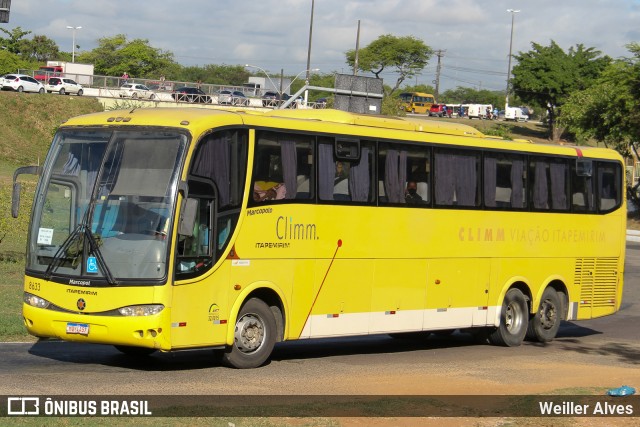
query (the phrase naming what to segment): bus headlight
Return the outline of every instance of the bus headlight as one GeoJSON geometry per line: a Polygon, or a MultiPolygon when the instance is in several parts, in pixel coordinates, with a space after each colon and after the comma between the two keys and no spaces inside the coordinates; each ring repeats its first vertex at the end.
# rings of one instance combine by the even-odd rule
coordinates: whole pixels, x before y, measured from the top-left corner
{"type": "Polygon", "coordinates": [[[32,294],[25,292],[24,295],[24,302],[29,305],[34,307],[46,309],[50,304],[50,302],[44,299],[32,294]]]}
{"type": "Polygon", "coordinates": [[[118,312],[123,316],[147,316],[154,315],[159,313],[163,310],[164,306],[159,304],[152,304],[148,305],[139,305],[123,307],[118,309],[118,312]]]}

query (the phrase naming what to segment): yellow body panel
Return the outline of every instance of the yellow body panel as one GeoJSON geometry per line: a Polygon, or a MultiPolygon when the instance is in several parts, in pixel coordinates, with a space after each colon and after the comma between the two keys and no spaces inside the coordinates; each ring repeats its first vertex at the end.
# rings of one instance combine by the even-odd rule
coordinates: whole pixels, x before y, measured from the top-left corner
{"type": "MultiPolygon", "coordinates": [[[[25,324],[31,334],[73,340],[143,346],[165,350],[233,344],[234,323],[242,304],[254,290],[268,289],[281,300],[284,312],[283,339],[496,325],[496,313],[509,287],[517,283],[530,290],[532,312],[536,311],[545,286],[559,281],[567,288],[572,319],[581,319],[610,314],[619,308],[623,287],[625,204],[617,211],[606,215],[582,215],[520,212],[299,204],[276,204],[263,208],[248,208],[246,201],[227,251],[214,267],[201,277],[150,287],[90,288],[98,294],[83,296],[93,313],[134,304],[162,303],[166,308],[157,316],[124,318],[73,314],[79,295],[71,292],[79,288],[26,277],[24,289],[72,312],[44,310],[24,305],[25,324]],[[592,300],[607,298],[577,282],[576,262],[604,259],[616,265],[612,296],[614,304],[592,305],[592,300]],[[90,323],[90,336],[69,335],[64,332],[66,321],[90,323]],[[33,281],[40,281],[39,291],[33,291],[33,281]]],[[[382,138],[554,154],[577,157],[575,147],[542,145],[485,138],[476,130],[466,126],[354,115],[335,111],[276,111],[264,114],[190,109],[159,109],[108,112],[71,119],[65,126],[163,126],[184,128],[196,140],[215,127],[244,126],[328,133],[373,139],[382,138]]],[[[613,151],[595,148],[580,150],[583,156],[620,161],[613,151]]],[[[190,144],[189,156],[193,155],[196,144],[190,144]]],[[[251,193],[249,178],[244,193],[251,193]]],[[[250,131],[251,147],[255,133],[250,131]]],[[[249,162],[254,157],[250,147],[249,162]]]]}

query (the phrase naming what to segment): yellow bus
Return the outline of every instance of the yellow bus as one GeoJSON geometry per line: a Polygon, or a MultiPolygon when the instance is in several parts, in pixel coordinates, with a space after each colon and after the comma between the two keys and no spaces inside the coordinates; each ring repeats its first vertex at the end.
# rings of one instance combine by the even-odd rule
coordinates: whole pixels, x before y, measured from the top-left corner
{"type": "Polygon", "coordinates": [[[430,109],[433,104],[436,103],[434,95],[425,93],[417,92],[407,92],[399,94],[399,97],[402,102],[402,107],[406,112],[410,112],[416,114],[429,114],[430,109]]]}
{"type": "Polygon", "coordinates": [[[269,112],[229,111],[192,108],[155,108],[105,112],[73,118],[59,127],[42,168],[20,169],[13,175],[39,171],[27,246],[23,315],[29,334],[77,342],[111,344],[127,354],[210,348],[229,366],[252,369],[265,363],[277,342],[312,338],[433,331],[482,331],[494,345],[519,346],[525,338],[546,342],[554,339],[562,320],[588,319],[611,314],[620,308],[623,283],[626,214],[623,159],[613,150],[509,141],[486,137],[472,127],[450,123],[359,115],[333,110],[276,110],[269,112]]]}

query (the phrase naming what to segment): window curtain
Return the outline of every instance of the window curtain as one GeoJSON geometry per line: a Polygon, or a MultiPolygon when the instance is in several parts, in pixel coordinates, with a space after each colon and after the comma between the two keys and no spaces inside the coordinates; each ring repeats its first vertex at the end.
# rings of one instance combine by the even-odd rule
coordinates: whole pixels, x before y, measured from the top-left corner
{"type": "Polygon", "coordinates": [[[556,163],[554,162],[550,164],[551,194],[552,209],[567,209],[566,179],[566,172],[567,168],[565,163],[556,163]]]}
{"type": "Polygon", "coordinates": [[[351,167],[349,179],[349,188],[351,195],[353,201],[362,202],[368,201],[370,189],[369,155],[371,151],[369,147],[362,147],[360,160],[358,164],[351,167]]]}
{"type": "Polygon", "coordinates": [[[534,208],[539,209],[548,209],[548,189],[546,167],[546,162],[542,161],[536,161],[535,164],[534,174],[533,197],[534,208]]]}
{"type": "Polygon", "coordinates": [[[477,180],[477,156],[461,155],[459,156],[454,156],[457,164],[455,170],[455,186],[457,201],[458,206],[476,206],[477,180]]]}
{"type": "Polygon", "coordinates": [[[407,152],[390,149],[387,153],[385,161],[385,174],[384,181],[386,194],[390,203],[405,203],[404,188],[407,177],[406,164],[407,152]]]}
{"type": "Polygon", "coordinates": [[[435,203],[441,205],[452,205],[453,203],[455,188],[455,177],[454,173],[455,165],[455,155],[436,152],[435,157],[435,203]]]}
{"type": "Polygon", "coordinates": [[[318,190],[320,200],[333,200],[333,195],[335,171],[335,163],[333,159],[333,144],[318,144],[318,166],[319,186],[318,190]]]}
{"type": "Polygon", "coordinates": [[[496,207],[497,166],[497,159],[494,157],[485,156],[484,161],[484,198],[485,206],[490,207],[496,207]]]}
{"type": "Polygon", "coordinates": [[[296,147],[294,141],[280,141],[281,147],[281,155],[283,170],[283,177],[286,189],[285,199],[295,199],[297,192],[297,166],[296,147]]]}
{"type": "Polygon", "coordinates": [[[227,136],[210,137],[203,147],[201,147],[192,172],[196,175],[212,178],[218,189],[219,204],[221,208],[230,204],[230,138],[227,136]]]}
{"type": "Polygon", "coordinates": [[[524,208],[524,190],[523,179],[524,161],[519,159],[513,160],[511,170],[511,207],[516,208],[524,208]]]}

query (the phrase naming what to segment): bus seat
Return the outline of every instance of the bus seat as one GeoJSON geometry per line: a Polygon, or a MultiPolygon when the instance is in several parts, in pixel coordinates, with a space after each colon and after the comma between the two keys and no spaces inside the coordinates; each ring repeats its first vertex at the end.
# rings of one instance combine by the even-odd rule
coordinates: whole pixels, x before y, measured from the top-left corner
{"type": "Polygon", "coordinates": [[[495,200],[498,206],[507,207],[511,205],[511,192],[512,192],[511,188],[496,186],[495,200]],[[503,204],[506,203],[506,205],[503,204]]]}
{"type": "Polygon", "coordinates": [[[600,209],[603,210],[607,210],[611,209],[616,206],[616,200],[612,198],[602,198],[600,201],[600,209]]]}
{"type": "Polygon", "coordinates": [[[309,193],[309,178],[305,175],[298,175],[297,180],[297,191],[298,193],[303,192],[309,193]]]}
{"type": "Polygon", "coordinates": [[[349,190],[348,179],[342,179],[338,183],[334,185],[333,196],[334,200],[341,201],[350,201],[351,199],[349,194],[349,190]]]}
{"type": "Polygon", "coordinates": [[[378,196],[381,197],[381,198],[386,196],[386,194],[383,180],[379,180],[378,187],[378,196]]]}
{"type": "Polygon", "coordinates": [[[418,182],[416,183],[417,187],[417,194],[421,197],[423,201],[428,201],[429,199],[429,187],[428,183],[424,182],[418,182]]]}
{"type": "Polygon", "coordinates": [[[579,192],[578,193],[574,193],[572,197],[572,202],[573,206],[577,206],[584,207],[586,206],[584,193],[579,192]]]}

